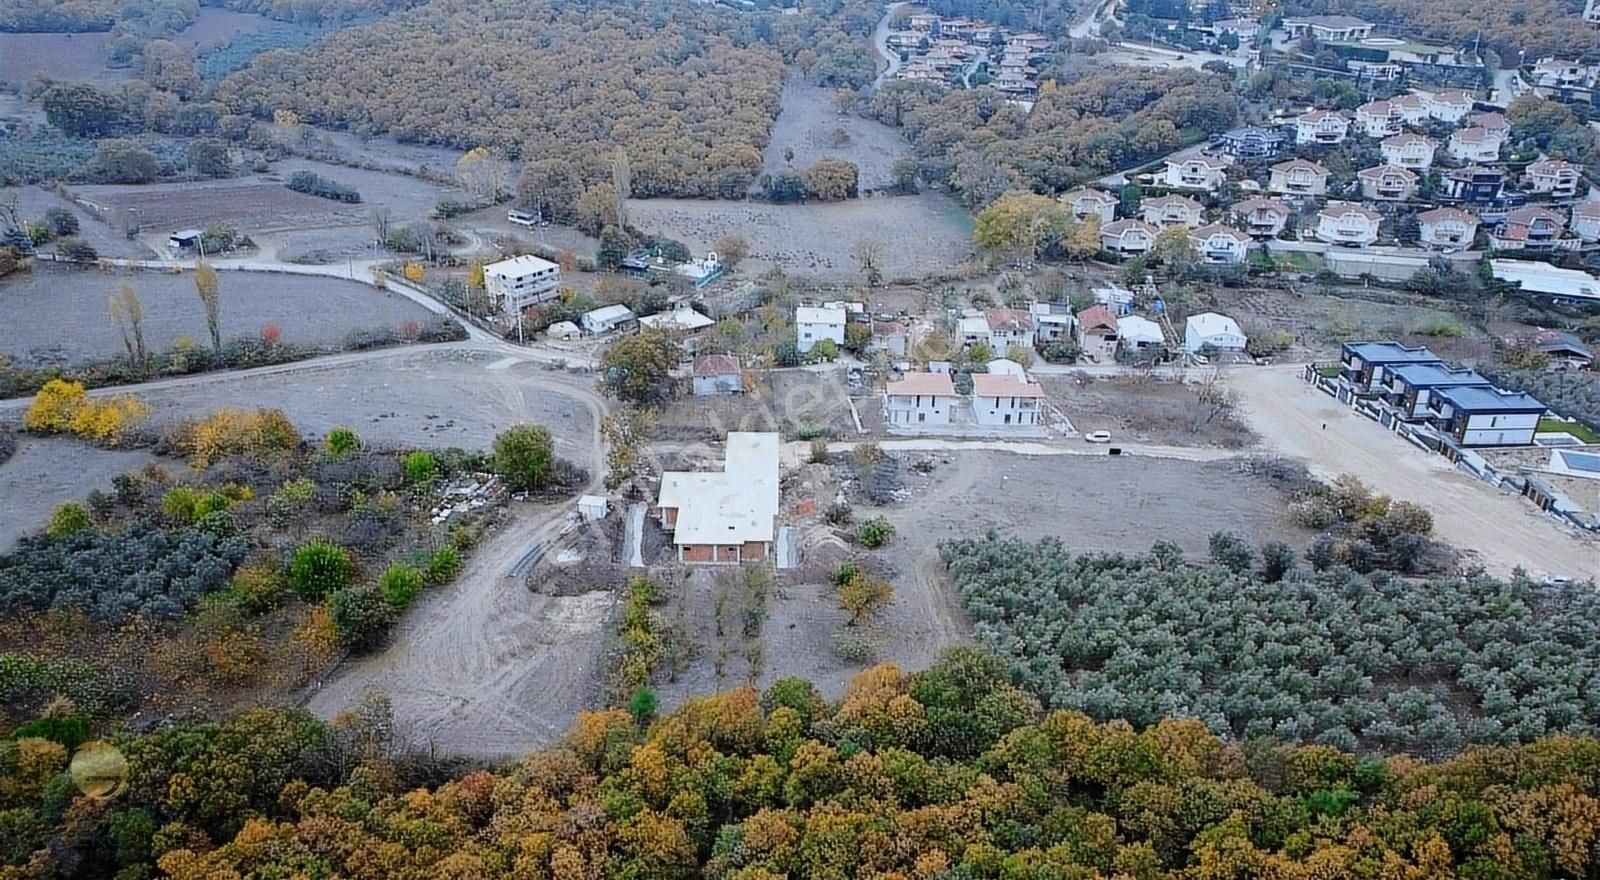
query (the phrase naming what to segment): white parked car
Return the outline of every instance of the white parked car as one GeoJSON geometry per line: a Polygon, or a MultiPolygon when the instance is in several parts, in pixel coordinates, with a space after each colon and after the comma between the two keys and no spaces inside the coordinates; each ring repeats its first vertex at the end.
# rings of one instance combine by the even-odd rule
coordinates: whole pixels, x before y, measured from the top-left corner
{"type": "Polygon", "coordinates": [[[1084,437],[1085,441],[1091,443],[1109,443],[1112,438],[1110,431],[1100,430],[1087,433],[1084,437]]]}

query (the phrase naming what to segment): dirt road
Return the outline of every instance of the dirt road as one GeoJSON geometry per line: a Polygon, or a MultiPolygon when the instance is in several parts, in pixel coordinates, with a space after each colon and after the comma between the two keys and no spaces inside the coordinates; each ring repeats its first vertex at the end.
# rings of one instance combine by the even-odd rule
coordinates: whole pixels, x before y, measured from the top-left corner
{"type": "MultiPolygon", "coordinates": [[[[611,615],[613,592],[594,591],[571,595],[532,594],[520,579],[506,576],[533,546],[550,546],[568,527],[575,510],[576,499],[562,504],[513,509],[513,521],[476,550],[461,576],[446,589],[427,594],[397,627],[386,650],[343,664],[309,699],[308,708],[328,719],[357,704],[365,693],[376,691],[389,695],[399,736],[415,747],[437,746],[442,752],[488,758],[512,757],[557,739],[570,725],[576,713],[592,706],[603,680],[600,667],[607,640],[601,637],[611,615]]],[[[590,483],[583,492],[595,492],[603,485],[605,452],[597,431],[606,406],[598,397],[572,385],[559,390],[583,403],[590,415],[590,483]]],[[[499,388],[507,403],[519,401],[531,411],[533,404],[521,395],[525,382],[499,388]]]]}
{"type": "Polygon", "coordinates": [[[1265,445],[1277,452],[1306,460],[1315,474],[1328,479],[1347,472],[1358,476],[1376,491],[1422,504],[1433,513],[1436,536],[1460,549],[1475,554],[1486,568],[1503,576],[1519,565],[1533,575],[1600,576],[1600,543],[1581,537],[1540,515],[1533,506],[1520,498],[1500,492],[1449,465],[1442,457],[1425,453],[1299,380],[1300,366],[1233,371],[1227,376],[1239,394],[1243,416],[1265,445]]]}

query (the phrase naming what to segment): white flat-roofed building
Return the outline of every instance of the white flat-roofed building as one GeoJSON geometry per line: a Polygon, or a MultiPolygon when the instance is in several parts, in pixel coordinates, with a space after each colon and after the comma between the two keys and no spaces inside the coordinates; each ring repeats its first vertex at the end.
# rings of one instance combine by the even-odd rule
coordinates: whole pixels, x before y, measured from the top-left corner
{"type": "Polygon", "coordinates": [[[734,564],[767,559],[771,552],[779,506],[779,455],[780,441],[779,434],[738,432],[728,434],[724,469],[719,472],[663,472],[656,512],[664,529],[671,532],[679,562],[696,564],[734,564]]]}
{"type": "Polygon", "coordinates": [[[1525,170],[1523,180],[1528,189],[1533,193],[1547,194],[1555,199],[1570,199],[1576,196],[1582,173],[1581,167],[1573,163],[1555,159],[1542,159],[1529,164],[1525,170]]]}
{"type": "Polygon", "coordinates": [[[1589,200],[1578,204],[1573,207],[1571,214],[1571,229],[1584,243],[1594,243],[1600,240],[1600,201],[1589,200]]]}
{"type": "Polygon", "coordinates": [[[485,291],[503,315],[514,317],[529,307],[554,299],[558,296],[560,284],[560,268],[556,263],[531,255],[523,255],[483,266],[485,291]]]}

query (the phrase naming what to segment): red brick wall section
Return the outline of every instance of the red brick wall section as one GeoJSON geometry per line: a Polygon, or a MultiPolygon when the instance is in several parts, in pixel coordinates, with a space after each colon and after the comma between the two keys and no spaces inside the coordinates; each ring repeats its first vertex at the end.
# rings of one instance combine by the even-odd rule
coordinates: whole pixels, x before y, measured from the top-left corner
{"type": "Polygon", "coordinates": [[[717,561],[722,562],[736,562],[740,561],[740,545],[727,545],[718,547],[717,561]]]}
{"type": "Polygon", "coordinates": [[[763,561],[766,557],[766,546],[764,542],[754,541],[747,542],[742,546],[740,559],[743,561],[763,561]]]}
{"type": "Polygon", "coordinates": [[[692,563],[708,563],[713,561],[713,545],[682,545],[680,548],[682,561],[692,563]]]}

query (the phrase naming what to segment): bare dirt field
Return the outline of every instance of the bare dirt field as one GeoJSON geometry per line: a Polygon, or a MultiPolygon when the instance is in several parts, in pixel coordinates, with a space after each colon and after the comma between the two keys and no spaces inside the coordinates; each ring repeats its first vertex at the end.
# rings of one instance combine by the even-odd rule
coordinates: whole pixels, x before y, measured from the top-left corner
{"type": "Polygon", "coordinates": [[[457,188],[394,172],[362,169],[298,158],[291,158],[274,163],[271,169],[275,178],[286,182],[296,171],[309,171],[354,189],[361,194],[363,207],[368,215],[375,209],[388,209],[397,223],[427,217],[441,199],[461,197],[461,191],[457,188]]]}
{"type": "Polygon", "coordinates": [[[369,205],[342,203],[289,190],[283,183],[251,178],[233,180],[152,184],[136,186],[96,185],[77,187],[76,192],[87,201],[104,208],[113,226],[137,225],[148,231],[164,235],[178,229],[229,226],[245,234],[281,232],[286,230],[338,226],[366,226],[372,213],[369,205]]]}
{"type": "Polygon", "coordinates": [[[1580,577],[1600,575],[1600,543],[1550,521],[1522,498],[1501,492],[1451,466],[1442,456],[1428,454],[1299,380],[1299,366],[1241,370],[1230,373],[1230,382],[1239,392],[1244,418],[1268,446],[1283,454],[1305,459],[1318,477],[1331,478],[1344,473],[1354,474],[1376,491],[1423,505],[1433,514],[1436,536],[1475,558],[1489,570],[1504,575],[1519,566],[1536,576],[1553,575],[1580,577]]]}
{"type": "Polygon", "coordinates": [[[1204,381],[1188,382],[1138,374],[1093,378],[1084,373],[1082,382],[1077,376],[1046,375],[1038,378],[1052,402],[1065,413],[1080,434],[1109,429],[1114,440],[1180,446],[1207,446],[1238,449],[1250,445],[1254,437],[1231,410],[1203,400],[1204,381]]]}
{"type": "Polygon", "coordinates": [[[855,163],[860,172],[859,184],[862,191],[890,186],[892,166],[896,160],[910,153],[910,146],[897,130],[874,120],[840,112],[835,109],[833,93],[806,81],[802,76],[792,75],[785,83],[781,99],[782,105],[765,152],[762,173],[767,174],[801,170],[820,158],[839,158],[855,163]]]}
{"type": "Polygon", "coordinates": [[[61,197],[52,189],[40,186],[0,187],[0,203],[7,203],[15,196],[19,213],[23,218],[34,219],[41,218],[47,209],[56,208],[71,211],[79,220],[79,238],[93,246],[99,255],[105,257],[141,259],[151,257],[152,253],[137,241],[133,240],[66,198],[61,197]]]}
{"type": "Polygon", "coordinates": [[[680,397],[671,402],[658,415],[653,435],[662,440],[722,440],[729,431],[778,431],[790,440],[806,429],[819,429],[840,437],[856,436],[843,383],[843,368],[827,372],[793,370],[773,371],[762,374],[758,389],[753,393],[699,397],[680,397]]]}
{"type": "MultiPolygon", "coordinates": [[[[192,273],[61,268],[38,263],[31,272],[0,281],[0,312],[8,316],[0,325],[0,351],[25,363],[72,363],[120,355],[124,350],[119,332],[106,316],[106,299],[125,283],[134,287],[144,308],[146,344],[154,351],[172,347],[184,335],[202,345],[210,345],[203,307],[196,293],[192,273]]],[[[397,329],[407,321],[424,322],[430,314],[411,300],[355,282],[336,279],[257,272],[219,271],[222,300],[220,317],[223,337],[254,336],[268,323],[278,324],[287,343],[337,346],[349,331],[357,329],[397,329]]]]}
{"type": "Polygon", "coordinates": [[[108,32],[92,33],[0,33],[0,82],[20,87],[36,76],[58,79],[111,83],[126,80],[132,71],[125,69],[113,70],[106,67],[106,49],[112,37],[108,32]]]}
{"type": "Polygon", "coordinates": [[[71,501],[81,501],[94,489],[110,491],[113,477],[158,460],[156,456],[146,450],[111,450],[98,448],[72,439],[23,437],[15,454],[0,467],[0,553],[8,551],[19,538],[42,530],[56,504],[71,501]]]}
{"type": "Polygon", "coordinates": [[[203,416],[221,407],[280,407],[304,434],[319,436],[336,426],[349,426],[369,443],[402,447],[489,449],[496,433],[516,424],[535,423],[551,429],[559,456],[587,463],[595,452],[594,412],[601,406],[588,379],[541,369],[528,363],[499,369],[495,355],[455,349],[392,349],[359,359],[251,374],[212,374],[139,395],[153,406],[153,423],[203,416]]]}
{"type": "Polygon", "coordinates": [[[740,270],[754,274],[777,265],[791,275],[829,281],[859,282],[865,279],[849,252],[857,241],[875,240],[884,244],[882,270],[885,279],[912,279],[953,270],[972,256],[971,222],[957,204],[942,194],[927,193],[917,196],[869,198],[829,204],[773,205],[765,203],[674,199],[633,200],[628,204],[631,221],[644,230],[681,240],[697,253],[713,248],[717,239],[726,234],[741,234],[750,242],[750,252],[740,270]]]}

